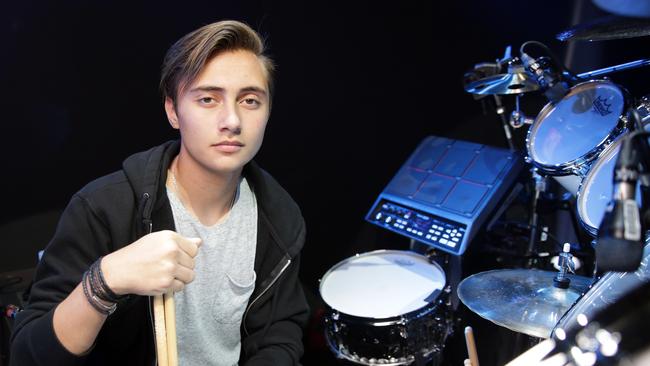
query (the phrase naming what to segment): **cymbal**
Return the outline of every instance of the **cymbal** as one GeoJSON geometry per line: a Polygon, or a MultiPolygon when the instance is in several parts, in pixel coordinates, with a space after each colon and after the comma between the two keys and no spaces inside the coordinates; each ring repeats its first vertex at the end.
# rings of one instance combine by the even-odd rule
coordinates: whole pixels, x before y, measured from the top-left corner
{"type": "Polygon", "coordinates": [[[458,295],[461,301],[472,311],[496,324],[514,331],[541,338],[549,338],[552,330],[562,316],[588,288],[592,281],[590,278],[574,275],[568,275],[571,281],[568,290],[554,287],[553,280],[557,272],[528,269],[510,269],[508,270],[495,270],[478,273],[466,278],[459,284],[458,295]]]}
{"type": "Polygon", "coordinates": [[[473,94],[484,95],[488,95],[495,94],[499,95],[508,94],[517,94],[531,91],[538,90],[539,86],[535,80],[527,73],[522,65],[511,65],[508,69],[508,73],[504,74],[499,74],[487,77],[468,83],[465,87],[465,91],[473,94]]]}
{"type": "Polygon", "coordinates": [[[608,16],[599,18],[586,23],[579,24],[557,34],[556,38],[561,41],[578,40],[595,41],[621,39],[638,37],[650,35],[650,19],[636,18],[629,18],[617,16],[608,16]]]}

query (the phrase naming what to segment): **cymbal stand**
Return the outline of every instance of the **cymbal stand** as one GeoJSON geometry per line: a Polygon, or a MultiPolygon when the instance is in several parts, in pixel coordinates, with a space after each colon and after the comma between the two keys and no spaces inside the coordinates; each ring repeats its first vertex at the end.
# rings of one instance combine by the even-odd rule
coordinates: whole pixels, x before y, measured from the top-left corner
{"type": "Polygon", "coordinates": [[[582,80],[587,80],[596,77],[604,75],[608,75],[617,72],[648,66],[650,66],[650,59],[642,59],[633,61],[613,66],[603,68],[583,73],[576,75],[577,79],[582,80]]]}
{"type": "Polygon", "coordinates": [[[529,258],[528,265],[529,267],[533,265],[533,254],[536,254],[536,246],[538,231],[538,225],[539,217],[537,213],[537,207],[541,194],[546,191],[547,186],[546,177],[539,175],[536,168],[531,169],[534,186],[533,198],[531,202],[529,223],[530,231],[528,246],[526,254],[529,258]]]}
{"type": "Polygon", "coordinates": [[[494,94],[495,101],[496,107],[496,112],[500,117],[504,131],[509,147],[512,152],[516,150],[513,143],[512,133],[511,132],[508,124],[508,120],[505,114],[505,109],[501,101],[501,96],[494,94]]]}
{"type": "Polygon", "coordinates": [[[515,95],[516,99],[516,103],[515,108],[510,114],[509,123],[513,128],[517,129],[522,127],[525,125],[531,125],[534,121],[533,119],[527,116],[521,111],[520,106],[520,97],[523,95],[520,93],[515,95]]]}

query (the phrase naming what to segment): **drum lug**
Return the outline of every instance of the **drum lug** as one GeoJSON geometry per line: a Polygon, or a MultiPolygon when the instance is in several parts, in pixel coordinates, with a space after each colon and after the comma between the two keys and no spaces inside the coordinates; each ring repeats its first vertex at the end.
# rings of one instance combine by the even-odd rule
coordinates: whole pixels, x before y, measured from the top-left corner
{"type": "Polygon", "coordinates": [[[592,164],[583,164],[573,169],[574,174],[580,177],[585,177],[589,171],[591,167],[592,164]]]}

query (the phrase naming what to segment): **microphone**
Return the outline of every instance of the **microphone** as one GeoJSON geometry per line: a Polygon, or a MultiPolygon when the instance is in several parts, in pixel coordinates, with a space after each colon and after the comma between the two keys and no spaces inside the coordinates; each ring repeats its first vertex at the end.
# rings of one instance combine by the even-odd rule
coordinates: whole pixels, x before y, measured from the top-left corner
{"type": "Polygon", "coordinates": [[[542,57],[538,59],[533,58],[524,52],[521,52],[521,59],[524,66],[529,72],[533,74],[537,82],[547,98],[554,104],[560,101],[568,92],[568,88],[565,84],[561,82],[561,76],[557,73],[552,73],[544,69],[544,65],[546,62],[546,58],[542,57]]]}
{"type": "Polygon", "coordinates": [[[639,208],[635,198],[638,175],[638,166],[639,160],[638,151],[634,146],[634,139],[629,135],[624,137],[615,166],[613,194],[613,202],[609,205],[598,230],[598,238],[596,248],[596,262],[600,271],[636,271],[641,263],[643,253],[642,230],[639,208]]]}

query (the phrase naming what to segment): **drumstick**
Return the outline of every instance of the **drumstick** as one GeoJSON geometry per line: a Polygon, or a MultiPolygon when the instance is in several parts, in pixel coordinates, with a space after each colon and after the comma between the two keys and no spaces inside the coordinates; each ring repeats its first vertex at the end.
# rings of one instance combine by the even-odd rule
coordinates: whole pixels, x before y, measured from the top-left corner
{"type": "Polygon", "coordinates": [[[465,336],[467,347],[468,354],[470,362],[472,366],[479,366],[478,356],[473,334],[473,329],[468,325],[465,329],[465,336]]]}
{"type": "Polygon", "coordinates": [[[168,360],[167,341],[165,325],[165,311],[163,295],[156,295],[153,300],[154,326],[156,349],[158,364],[158,366],[168,366],[168,360]]]}
{"type": "Polygon", "coordinates": [[[167,351],[169,366],[178,366],[177,344],[175,316],[175,312],[174,293],[170,291],[163,296],[164,302],[165,320],[167,344],[167,351]]]}

